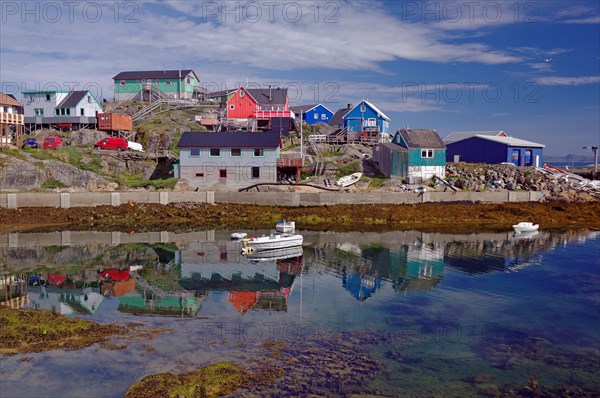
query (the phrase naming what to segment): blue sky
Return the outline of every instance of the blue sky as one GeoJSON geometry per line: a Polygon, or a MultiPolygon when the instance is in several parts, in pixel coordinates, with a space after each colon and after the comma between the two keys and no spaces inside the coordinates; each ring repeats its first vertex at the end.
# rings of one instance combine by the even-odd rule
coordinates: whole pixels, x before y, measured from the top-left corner
{"type": "Polygon", "coordinates": [[[502,130],[516,137],[546,144],[546,155],[587,154],[581,147],[600,144],[600,1],[316,1],[110,1],[4,1],[0,3],[0,90],[19,95],[22,90],[89,88],[101,98],[112,99],[112,76],[124,70],[195,69],[205,87],[224,89],[249,82],[252,87],[275,85],[288,87],[293,104],[321,102],[333,110],[366,98],[391,117],[393,129],[405,126],[436,129],[442,137],[457,131],[502,130]]]}

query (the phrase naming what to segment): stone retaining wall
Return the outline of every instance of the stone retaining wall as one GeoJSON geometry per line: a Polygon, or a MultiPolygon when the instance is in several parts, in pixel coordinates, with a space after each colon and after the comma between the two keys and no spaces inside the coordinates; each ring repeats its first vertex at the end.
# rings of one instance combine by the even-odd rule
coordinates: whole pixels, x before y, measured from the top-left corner
{"type": "Polygon", "coordinates": [[[187,202],[208,203],[212,204],[221,203],[291,206],[305,206],[347,204],[412,204],[428,202],[484,202],[493,203],[538,201],[543,197],[543,192],[527,191],[471,192],[426,192],[422,194],[411,192],[390,193],[386,192],[342,193],[333,192],[311,193],[289,192],[178,192],[133,191],[129,192],[96,192],[74,193],[20,193],[0,194],[0,207],[10,208],[35,207],[58,207],[62,208],[79,207],[90,207],[104,205],[118,206],[127,202],[167,204],[187,202]]]}

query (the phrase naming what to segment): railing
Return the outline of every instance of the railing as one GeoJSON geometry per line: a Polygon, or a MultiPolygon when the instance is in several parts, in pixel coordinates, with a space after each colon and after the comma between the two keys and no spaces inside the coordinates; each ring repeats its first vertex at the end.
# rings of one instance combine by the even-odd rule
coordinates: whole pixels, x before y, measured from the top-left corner
{"type": "Polygon", "coordinates": [[[257,118],[264,118],[283,117],[287,118],[291,117],[292,113],[291,111],[267,110],[256,110],[253,115],[257,118]]]}
{"type": "Polygon", "coordinates": [[[20,114],[3,112],[1,113],[0,114],[0,123],[2,124],[19,125],[23,125],[24,123],[24,115],[20,114]]]}

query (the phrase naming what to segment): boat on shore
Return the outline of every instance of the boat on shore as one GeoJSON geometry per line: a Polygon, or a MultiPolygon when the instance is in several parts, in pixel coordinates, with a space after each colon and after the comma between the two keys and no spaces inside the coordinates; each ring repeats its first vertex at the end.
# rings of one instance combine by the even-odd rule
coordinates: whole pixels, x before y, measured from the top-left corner
{"type": "Polygon", "coordinates": [[[298,234],[275,233],[268,236],[246,238],[241,240],[243,245],[242,250],[243,253],[251,253],[255,251],[259,251],[276,249],[287,248],[297,246],[301,246],[303,242],[303,236],[298,234]]]}
{"type": "Polygon", "coordinates": [[[296,222],[283,220],[284,221],[281,221],[277,222],[275,228],[277,232],[285,233],[289,233],[294,232],[295,228],[295,223],[296,222]]]}
{"type": "Polygon", "coordinates": [[[359,181],[363,174],[361,172],[357,172],[350,175],[346,176],[345,176],[337,180],[336,185],[342,187],[346,187],[351,185],[359,181]]]}
{"type": "Polygon", "coordinates": [[[534,224],[530,222],[521,222],[513,226],[514,231],[515,229],[515,233],[521,233],[537,231],[539,227],[539,225],[538,224],[534,224]]]}

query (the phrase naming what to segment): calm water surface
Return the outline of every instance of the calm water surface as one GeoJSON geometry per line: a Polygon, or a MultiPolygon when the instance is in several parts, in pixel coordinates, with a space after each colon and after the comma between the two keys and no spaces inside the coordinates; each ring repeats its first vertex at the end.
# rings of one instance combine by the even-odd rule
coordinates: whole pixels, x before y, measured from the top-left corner
{"type": "Polygon", "coordinates": [[[490,396],[509,385],[522,386],[533,376],[546,386],[565,384],[600,392],[600,234],[589,232],[540,233],[529,237],[515,237],[510,233],[459,235],[412,232],[364,233],[328,233],[304,232],[305,247],[270,254],[271,258],[241,256],[239,243],[229,240],[230,231],[165,232],[133,234],[67,231],[52,233],[25,233],[0,235],[0,272],[3,282],[0,298],[3,306],[50,310],[61,314],[117,324],[143,323],[137,334],[113,342],[126,348],[111,350],[97,346],[77,351],[57,351],[0,357],[0,397],[122,397],[130,385],[147,375],[162,372],[180,373],[223,360],[234,360],[252,369],[272,359],[287,372],[276,384],[257,392],[238,391],[234,396],[275,396],[319,394],[323,396],[348,396],[361,393],[385,396],[490,396]],[[285,349],[274,359],[264,346],[267,341],[282,342],[285,349]],[[141,331],[163,329],[151,339],[141,331]],[[122,272],[131,266],[143,266],[138,271],[122,272]]]}

